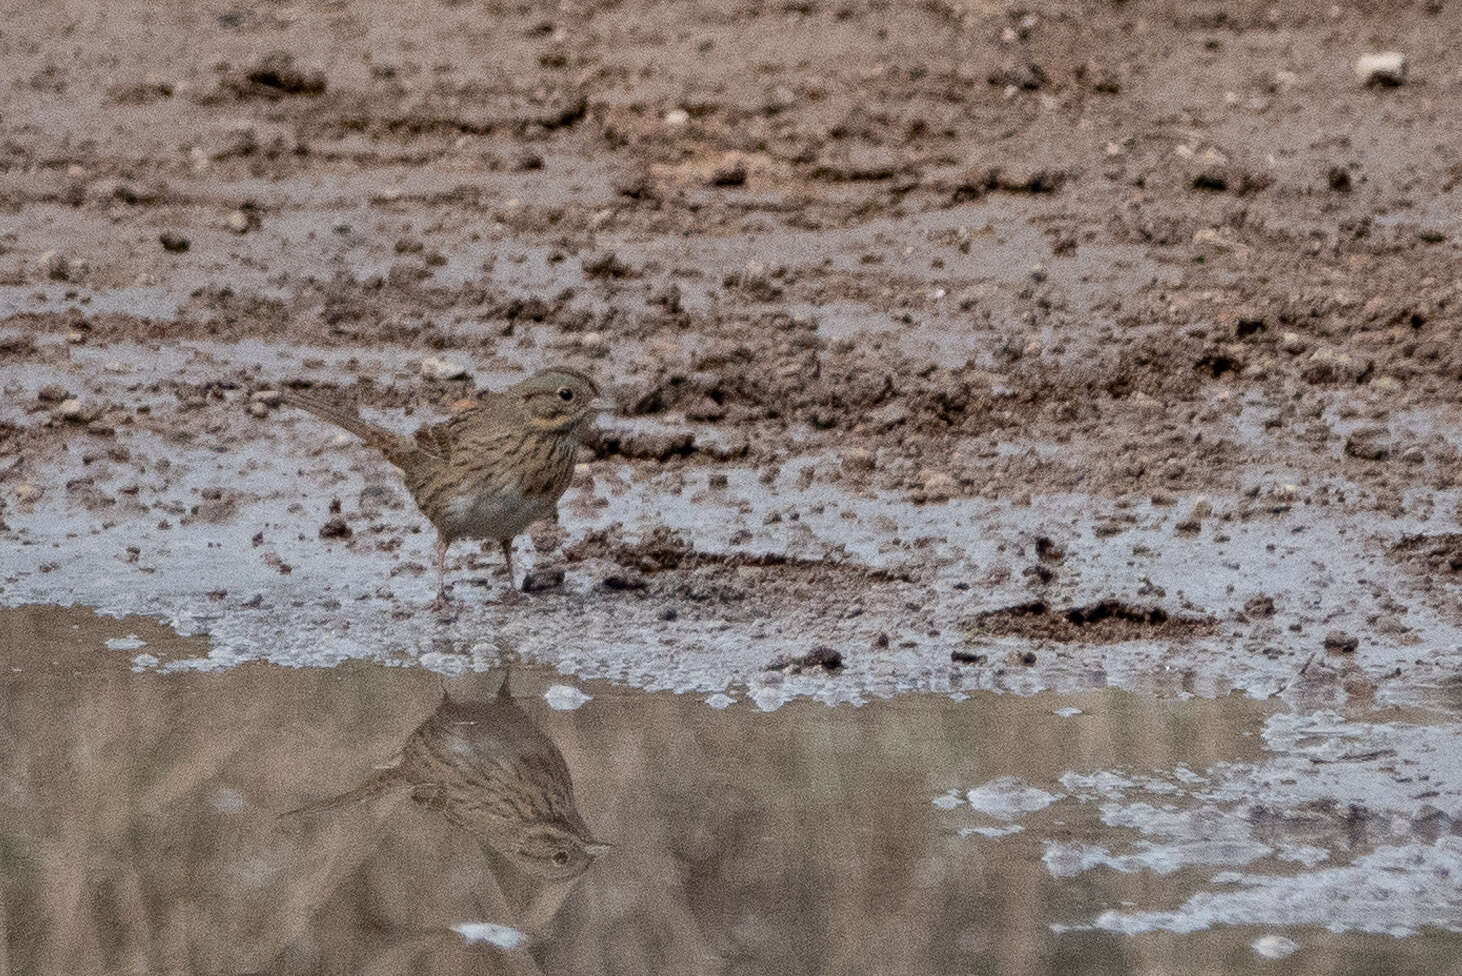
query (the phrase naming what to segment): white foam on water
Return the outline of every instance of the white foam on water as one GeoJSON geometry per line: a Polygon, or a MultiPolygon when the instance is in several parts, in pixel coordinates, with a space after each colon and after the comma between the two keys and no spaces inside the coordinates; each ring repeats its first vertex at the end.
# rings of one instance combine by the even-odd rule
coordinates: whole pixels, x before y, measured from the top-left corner
{"type": "Polygon", "coordinates": [[[1250,948],[1259,956],[1269,959],[1281,959],[1286,958],[1295,952],[1301,947],[1298,943],[1288,938],[1273,934],[1269,934],[1255,939],[1250,948]]]}
{"type": "Polygon", "coordinates": [[[781,689],[772,687],[762,687],[753,692],[751,696],[758,709],[764,712],[773,712],[785,702],[785,695],[781,689]]]}
{"type": "Polygon", "coordinates": [[[968,790],[965,801],[975,810],[1000,819],[1014,820],[1027,813],[1043,809],[1061,798],[1063,794],[1053,794],[1032,786],[1024,780],[1014,776],[1004,776],[968,790]]]}
{"type": "Polygon", "coordinates": [[[457,932],[469,944],[487,943],[509,951],[525,944],[528,939],[526,934],[509,926],[487,922],[461,922],[451,926],[452,931],[457,932]]]}
{"type": "Polygon", "coordinates": [[[593,698],[589,695],[577,688],[561,684],[554,684],[546,690],[543,697],[551,709],[558,711],[572,711],[578,709],[593,698]]]}

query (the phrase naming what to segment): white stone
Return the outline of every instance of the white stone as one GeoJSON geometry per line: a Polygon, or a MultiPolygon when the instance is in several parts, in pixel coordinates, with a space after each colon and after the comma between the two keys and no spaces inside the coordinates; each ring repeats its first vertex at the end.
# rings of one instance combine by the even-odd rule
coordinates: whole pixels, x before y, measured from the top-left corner
{"type": "Polygon", "coordinates": [[[1367,85],[1377,84],[1400,85],[1406,81],[1408,65],[1405,55],[1399,52],[1388,51],[1364,54],[1357,59],[1355,69],[1358,80],[1367,85]]]}
{"type": "Polygon", "coordinates": [[[1299,944],[1292,940],[1285,937],[1273,934],[1258,937],[1251,945],[1252,950],[1261,957],[1268,959],[1282,959],[1291,955],[1300,948],[1299,944]]]}
{"type": "Polygon", "coordinates": [[[957,492],[958,485],[954,478],[946,472],[926,468],[919,471],[919,477],[925,496],[932,501],[946,500],[957,492]]]}
{"type": "Polygon", "coordinates": [[[527,942],[528,938],[523,932],[508,926],[495,923],[481,922],[463,922],[452,925],[451,929],[461,935],[467,944],[486,943],[507,950],[515,949],[527,942]]]}
{"type": "Polygon", "coordinates": [[[454,380],[466,378],[469,374],[468,368],[462,364],[440,357],[432,356],[423,359],[420,364],[420,371],[423,376],[431,379],[444,380],[454,380]]]}
{"type": "Polygon", "coordinates": [[[581,690],[573,687],[561,684],[554,684],[546,690],[543,697],[551,709],[558,711],[569,711],[576,710],[593,698],[581,690]]]}

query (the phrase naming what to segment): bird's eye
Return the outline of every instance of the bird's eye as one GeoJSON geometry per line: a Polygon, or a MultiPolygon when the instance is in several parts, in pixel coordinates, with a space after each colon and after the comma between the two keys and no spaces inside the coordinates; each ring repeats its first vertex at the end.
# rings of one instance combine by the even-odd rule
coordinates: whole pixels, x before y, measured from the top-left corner
{"type": "Polygon", "coordinates": [[[558,850],[552,855],[552,859],[556,865],[563,866],[567,864],[569,860],[569,854],[563,850],[558,850]]]}
{"type": "Polygon", "coordinates": [[[557,394],[560,399],[566,402],[572,401],[574,397],[573,389],[566,387],[558,389],[557,394]]]}

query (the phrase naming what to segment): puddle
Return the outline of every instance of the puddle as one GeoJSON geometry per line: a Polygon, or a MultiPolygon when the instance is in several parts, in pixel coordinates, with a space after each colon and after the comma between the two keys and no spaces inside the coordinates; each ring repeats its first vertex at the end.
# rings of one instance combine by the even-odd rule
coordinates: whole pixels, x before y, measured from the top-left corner
{"type": "Polygon", "coordinates": [[[463,657],[459,677],[370,663],[288,668],[257,662],[208,673],[167,667],[207,654],[206,639],[178,637],[152,621],[30,606],[0,616],[5,655],[0,845],[5,871],[1,971],[35,973],[123,971],[254,972],[1014,973],[1261,972],[1287,954],[1286,973],[1441,972],[1462,958],[1462,731],[1426,712],[1388,709],[1359,718],[1295,712],[1240,696],[1155,700],[1112,689],[1073,695],[907,695],[858,707],[795,700],[767,714],[738,686],[712,696],[647,694],[515,665],[505,698],[499,662],[463,657]]]}

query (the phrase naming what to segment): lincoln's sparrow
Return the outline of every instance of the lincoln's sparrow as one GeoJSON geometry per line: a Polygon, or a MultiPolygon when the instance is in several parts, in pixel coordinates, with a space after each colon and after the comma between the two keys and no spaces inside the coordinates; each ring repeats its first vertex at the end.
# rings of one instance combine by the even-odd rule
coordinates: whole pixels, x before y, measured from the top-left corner
{"type": "Polygon", "coordinates": [[[479,841],[531,877],[562,882],[580,876],[609,845],[595,840],[577,809],[568,767],[556,746],[513,700],[505,678],[494,701],[461,703],[445,697],[438,709],[411,734],[395,763],[344,795],[295,810],[292,814],[342,808],[396,790],[408,790],[415,802],[442,815],[449,822],[474,834],[479,841]]]}
{"type": "Polygon", "coordinates": [[[446,603],[445,570],[447,549],[456,538],[498,539],[506,560],[512,593],[512,539],[537,519],[556,517],[556,503],[570,484],[577,451],[577,430],[595,411],[606,408],[592,379],[572,369],[557,367],[540,372],[501,393],[487,393],[445,422],[420,428],[413,436],[399,435],[363,420],[355,410],[296,392],[289,392],[284,400],[358,436],[403,472],[406,485],[421,511],[436,529],[437,607],[446,603]]]}

